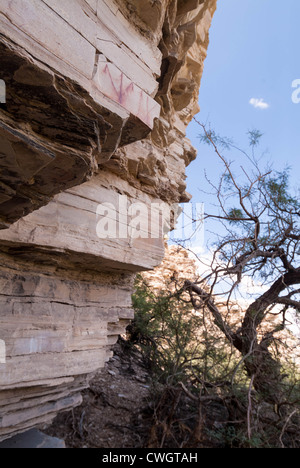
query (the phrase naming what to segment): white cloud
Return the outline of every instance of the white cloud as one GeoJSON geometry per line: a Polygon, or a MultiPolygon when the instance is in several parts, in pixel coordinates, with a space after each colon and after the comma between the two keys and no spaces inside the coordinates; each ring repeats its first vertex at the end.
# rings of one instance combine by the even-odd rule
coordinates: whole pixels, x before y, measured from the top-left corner
{"type": "Polygon", "coordinates": [[[267,109],[271,106],[261,98],[262,99],[255,98],[251,98],[249,102],[253,107],[263,110],[267,109]]]}

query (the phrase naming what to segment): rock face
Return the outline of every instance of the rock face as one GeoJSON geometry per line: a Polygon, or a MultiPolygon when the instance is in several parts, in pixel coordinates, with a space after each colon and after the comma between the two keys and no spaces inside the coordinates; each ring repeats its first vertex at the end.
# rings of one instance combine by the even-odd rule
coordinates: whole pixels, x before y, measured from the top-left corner
{"type": "Polygon", "coordinates": [[[198,271],[198,267],[196,259],[184,248],[178,245],[168,245],[166,242],[165,247],[165,255],[162,263],[153,270],[144,272],[142,276],[153,292],[157,294],[171,289],[173,292],[175,284],[180,288],[183,287],[185,280],[196,281],[200,278],[198,271]]]}
{"type": "Polygon", "coordinates": [[[2,0],[0,8],[0,35],[1,79],[5,82],[6,102],[0,109],[0,341],[2,353],[0,357],[0,441],[42,423],[50,422],[58,412],[80,404],[82,389],[87,387],[90,376],[103,365],[111,353],[110,348],[132,317],[131,300],[132,283],[136,272],[154,268],[161,262],[164,252],[162,228],[153,235],[148,217],[152,208],[190,200],[185,183],[185,168],[195,157],[195,150],[185,136],[186,126],[198,109],[198,93],[208,41],[208,33],[217,0],[43,0],[2,0]],[[123,214],[129,210],[136,214],[140,204],[150,210],[144,216],[144,232],[137,236],[131,236],[132,220],[123,214]],[[107,224],[112,226],[107,235],[99,235],[99,223],[104,208],[107,224]]]}

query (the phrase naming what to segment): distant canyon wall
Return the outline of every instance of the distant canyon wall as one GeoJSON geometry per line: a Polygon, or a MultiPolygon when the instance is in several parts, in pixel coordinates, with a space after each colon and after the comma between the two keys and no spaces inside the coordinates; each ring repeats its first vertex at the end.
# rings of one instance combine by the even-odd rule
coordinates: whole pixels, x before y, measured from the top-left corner
{"type": "MultiPolygon", "coordinates": [[[[163,236],[99,238],[97,231],[97,206],[107,203],[118,207],[119,196],[127,196],[128,204],[141,203],[149,207],[156,203],[172,204],[187,201],[185,168],[197,155],[185,134],[187,125],[198,110],[198,95],[208,43],[209,30],[217,0],[2,0],[0,8],[0,35],[1,78],[6,83],[5,103],[1,105],[0,138],[0,340],[5,346],[5,363],[0,359],[0,441],[34,426],[50,422],[57,413],[80,404],[82,391],[95,371],[102,367],[111,354],[111,347],[132,317],[131,294],[136,271],[150,270],[159,265],[164,255],[163,236]]],[[[123,223],[120,215],[116,222],[123,223]]]]}

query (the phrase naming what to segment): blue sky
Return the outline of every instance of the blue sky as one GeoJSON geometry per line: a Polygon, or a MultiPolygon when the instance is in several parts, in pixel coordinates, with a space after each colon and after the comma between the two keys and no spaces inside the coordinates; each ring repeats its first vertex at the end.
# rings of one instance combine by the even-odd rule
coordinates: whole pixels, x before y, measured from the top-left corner
{"type": "MultiPolygon", "coordinates": [[[[217,9],[210,32],[210,42],[199,97],[201,111],[197,118],[202,122],[210,122],[219,135],[231,137],[242,148],[247,148],[247,131],[257,127],[264,135],[260,145],[261,152],[268,151],[266,161],[272,161],[275,169],[280,170],[287,165],[292,167],[292,183],[294,187],[299,181],[300,155],[300,104],[292,103],[292,82],[300,77],[300,0],[294,0],[228,0],[219,0],[217,9]],[[266,109],[256,108],[248,102],[252,99],[261,99],[269,105],[266,109]]],[[[210,179],[216,178],[220,168],[211,149],[207,146],[200,144],[198,139],[199,129],[193,121],[188,128],[187,134],[198,151],[198,159],[187,168],[188,191],[193,195],[193,202],[204,201],[206,205],[212,200],[198,189],[207,188],[203,172],[204,167],[210,179]]]]}

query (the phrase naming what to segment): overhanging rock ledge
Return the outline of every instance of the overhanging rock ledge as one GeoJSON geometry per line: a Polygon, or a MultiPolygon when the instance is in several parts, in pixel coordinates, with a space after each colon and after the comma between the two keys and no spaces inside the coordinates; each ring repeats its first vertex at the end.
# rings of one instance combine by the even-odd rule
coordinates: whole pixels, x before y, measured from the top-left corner
{"type": "Polygon", "coordinates": [[[185,167],[195,158],[196,152],[185,135],[186,126],[198,110],[198,94],[208,42],[209,29],[217,0],[34,0],[2,0],[0,8],[0,36],[1,78],[6,84],[6,103],[0,106],[0,339],[5,346],[5,359],[0,360],[0,441],[39,425],[51,422],[57,413],[80,404],[82,391],[95,371],[102,367],[111,354],[111,347],[132,317],[131,296],[135,272],[152,269],[160,263],[164,254],[163,236],[152,238],[150,234],[139,238],[100,238],[97,234],[97,207],[107,202],[116,207],[122,195],[131,204],[138,202],[150,207],[154,203],[172,204],[189,200],[185,182],[185,167]]]}

